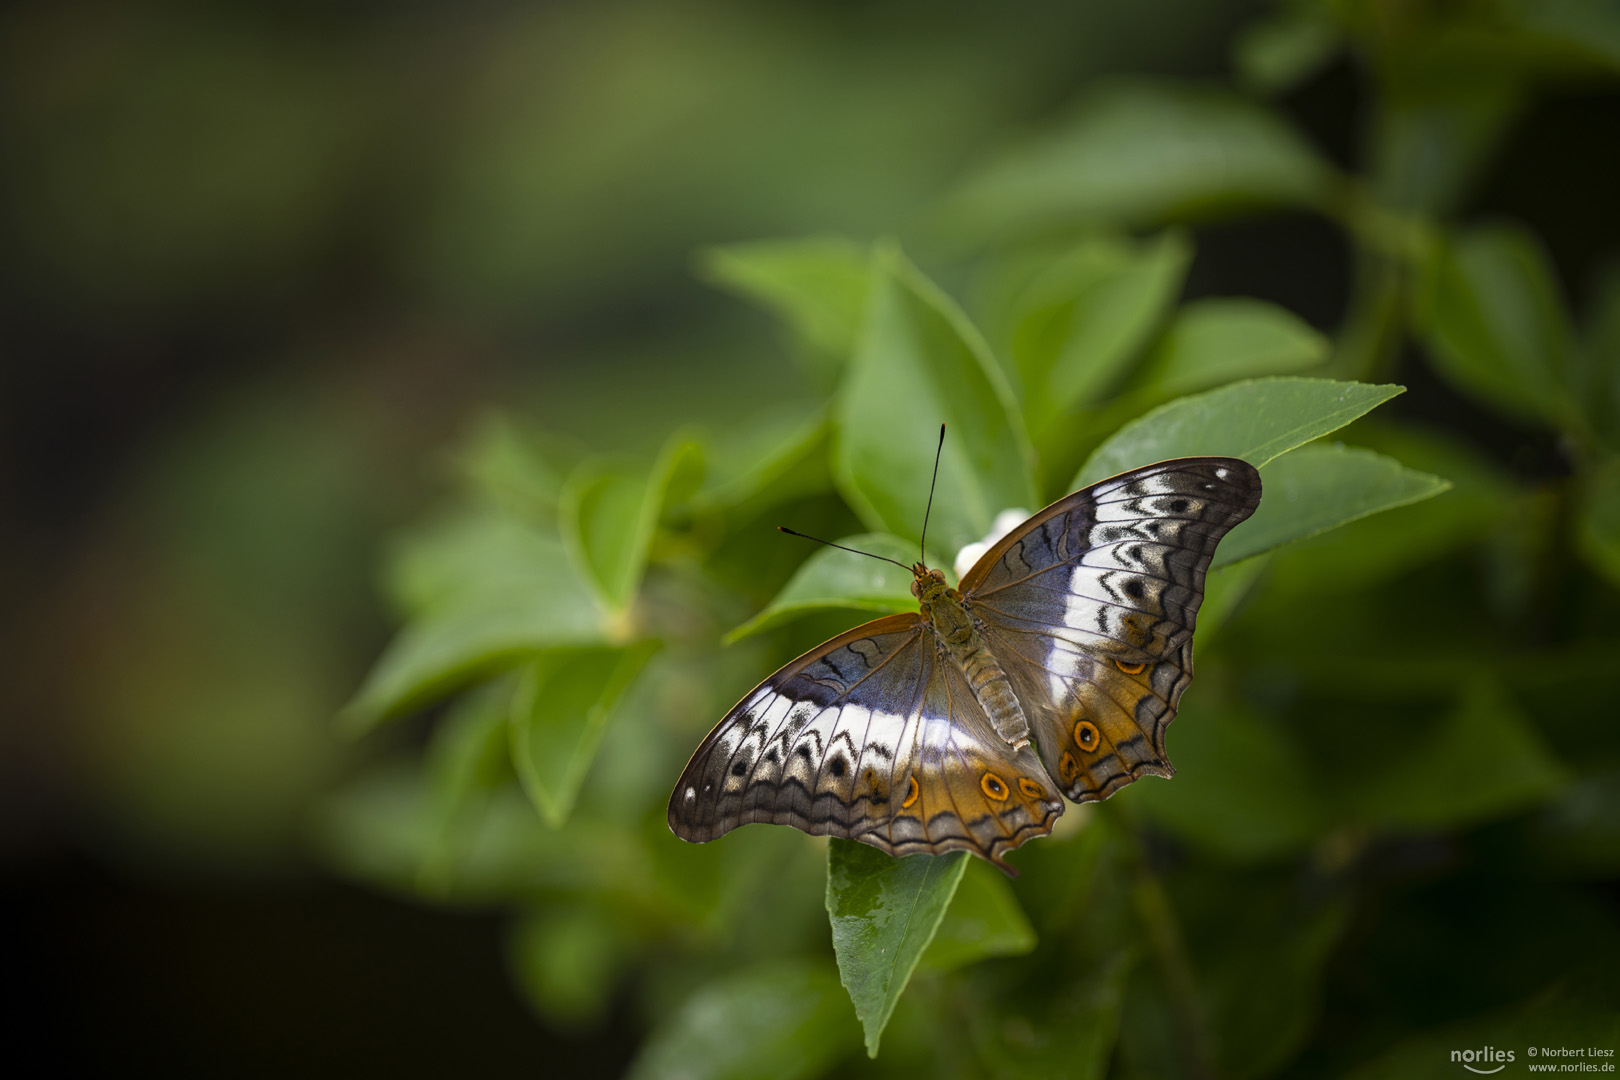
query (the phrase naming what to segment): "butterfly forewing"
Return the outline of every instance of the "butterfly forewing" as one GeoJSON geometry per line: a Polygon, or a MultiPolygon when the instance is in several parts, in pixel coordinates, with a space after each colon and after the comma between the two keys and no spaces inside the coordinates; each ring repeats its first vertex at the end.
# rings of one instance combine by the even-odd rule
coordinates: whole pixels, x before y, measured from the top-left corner
{"type": "Polygon", "coordinates": [[[1031,518],[988,551],[963,580],[963,592],[989,647],[999,658],[1027,715],[1041,755],[1067,795],[1077,801],[1104,798],[1140,775],[1171,773],[1163,735],[1192,676],[1192,638],[1208,565],[1221,538],[1253,512],[1260,498],[1259,474],[1245,461],[1222,458],[1192,458],[1160,463],[1106,480],[1069,496],[1031,518]]]}
{"type": "Polygon", "coordinates": [[[1004,866],[1001,855],[1033,835],[1049,832],[1063,805],[1030,748],[1013,751],[996,736],[963,677],[938,652],[930,626],[914,613],[881,619],[850,631],[782,668],[739,702],[695,752],[671,798],[668,822],[677,836],[700,843],[754,821],[787,824],[811,833],[852,837],[896,855],[968,849],[1004,866]]]}

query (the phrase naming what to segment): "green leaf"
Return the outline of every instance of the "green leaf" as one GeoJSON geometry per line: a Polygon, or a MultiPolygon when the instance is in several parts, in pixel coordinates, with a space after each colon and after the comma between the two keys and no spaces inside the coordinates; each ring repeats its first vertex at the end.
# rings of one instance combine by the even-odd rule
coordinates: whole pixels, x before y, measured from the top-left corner
{"type": "Polygon", "coordinates": [[[919,961],[933,939],[966,868],[966,852],[941,856],[917,855],[897,859],[856,841],[834,838],[829,841],[826,903],[841,978],[863,1027],[868,1055],[876,1058],[883,1030],[919,961]]]}
{"type": "Polygon", "coordinates": [[[841,370],[855,346],[870,288],[871,258],[869,249],[846,239],[821,237],[783,241],[750,243],[709,249],[700,256],[700,269],[709,280],[757,302],[785,321],[809,348],[807,353],[814,371],[830,379],[841,370]]]}
{"type": "Polygon", "coordinates": [[[564,479],[554,461],[567,456],[539,433],[525,430],[505,415],[493,414],[482,419],[465,445],[456,453],[455,462],[460,472],[474,489],[485,495],[497,507],[523,521],[549,521],[554,519],[564,479]]]}
{"type": "Polygon", "coordinates": [[[463,695],[436,730],[424,757],[430,796],[431,837],[422,852],[417,886],[423,892],[445,897],[451,890],[456,849],[488,794],[511,777],[504,736],[505,717],[513,694],[513,682],[505,677],[463,695]]]}
{"type": "Polygon", "coordinates": [[[1576,528],[1577,548],[1591,567],[1615,585],[1620,585],[1620,458],[1609,458],[1599,462],[1582,477],[1578,489],[1576,528]]]}
{"type": "Polygon", "coordinates": [[[722,434],[712,446],[704,487],[692,501],[695,512],[732,508],[757,500],[761,505],[781,502],[832,487],[827,462],[832,422],[827,408],[819,408],[808,416],[790,413],[749,418],[722,434]]]}
{"type": "Polygon", "coordinates": [[[560,509],[562,533],[569,554],[611,617],[623,621],[639,587],[657,523],[673,482],[699,469],[702,456],[701,446],[690,436],[679,432],[668,440],[650,470],[587,462],[575,470],[563,488],[560,509]]]}
{"type": "Polygon", "coordinates": [[[1344,46],[1342,31],[1321,7],[1294,5],[1250,25],[1238,38],[1234,59],[1244,83],[1255,91],[1271,94],[1283,92],[1301,83],[1328,63],[1344,46]]]}
{"type": "Polygon", "coordinates": [[[631,1080],[683,1080],[700,1077],[707,1080],[797,1080],[816,1077],[856,1047],[855,1030],[849,1025],[836,979],[824,966],[790,961],[736,973],[703,987],[650,1035],[628,1074],[631,1080]]]}
{"type": "Polygon", "coordinates": [[[1229,564],[1388,509],[1430,498],[1449,489],[1449,481],[1409,468],[1376,452],[1334,444],[1306,446],[1272,461],[1261,470],[1263,492],[1260,506],[1249,520],[1238,526],[1222,543],[1215,557],[1218,564],[1229,564]]]}
{"type": "MultiPolygon", "coordinates": [[[[887,614],[916,609],[917,601],[909,589],[913,579],[898,567],[848,552],[823,547],[813,553],[763,611],[725,636],[728,644],[810,612],[831,609],[846,609],[887,614]]],[[[887,534],[862,534],[837,540],[839,544],[908,564],[918,556],[916,544],[887,534]]]]}
{"type": "Polygon", "coordinates": [[[1241,890],[1234,903],[1212,912],[1215,925],[1198,925],[1198,940],[1207,950],[1193,958],[1202,978],[1201,994],[1216,1044],[1219,1075],[1239,1080],[1273,1075],[1294,1056],[1310,1036],[1318,1021],[1324,970],[1349,921],[1350,905],[1342,900],[1301,904],[1297,889],[1269,889],[1256,896],[1253,888],[1241,890]]]}
{"type": "Polygon", "coordinates": [[[1396,458],[1408,466],[1444,476],[1454,485],[1442,497],[1398,508],[1292,545],[1273,560],[1268,586],[1278,596],[1358,590],[1430,562],[1490,536],[1503,521],[1520,513],[1524,503],[1521,494],[1489,464],[1462,444],[1447,436],[1410,427],[1362,426],[1357,429],[1358,440],[1372,449],[1396,458]]]}
{"type": "Polygon", "coordinates": [[[1266,716],[1240,708],[1211,705],[1194,688],[1168,739],[1177,774],[1172,783],[1143,782],[1132,793],[1132,806],[1153,821],[1217,857],[1238,861],[1275,858],[1301,849],[1311,841],[1327,819],[1301,755],[1289,732],[1266,716]]]}
{"type": "Polygon", "coordinates": [[[1538,1064],[1550,1064],[1562,1072],[1563,1067],[1584,1064],[1609,1065],[1611,1058],[1596,1062],[1579,1058],[1530,1056],[1529,1049],[1563,1048],[1574,1049],[1593,1047],[1609,1050],[1620,1044],[1620,996],[1615,993],[1613,976],[1605,957],[1519,1004],[1411,1036],[1345,1076],[1347,1080],[1456,1080],[1468,1065],[1481,1074],[1505,1065],[1508,1077],[1538,1064]],[[1486,1059],[1479,1054],[1487,1047],[1503,1056],[1486,1059]],[[1514,1054],[1510,1063],[1505,1054],[1514,1054]]]}
{"type": "Polygon", "coordinates": [[[991,957],[1024,955],[1036,947],[1036,934],[1004,875],[983,861],[970,860],[955,896],[932,941],[920,960],[919,971],[948,971],[991,957]]]}
{"type": "Polygon", "coordinates": [[[974,1009],[971,1021],[979,1065],[987,1076],[1002,1080],[1022,1080],[1033,1077],[1061,1077],[1065,1080],[1099,1080],[1106,1075],[1118,1034],[1124,986],[1134,962],[1128,947],[1116,947],[1100,962],[1066,972],[1064,978],[1041,986],[1039,999],[1033,1003],[992,1001],[974,1009]]]}
{"type": "Polygon", "coordinates": [[[1572,334],[1555,276],[1537,242],[1521,229],[1499,226],[1476,230],[1437,250],[1418,317],[1435,365],[1449,382],[1514,416],[1540,420],[1564,429],[1577,422],[1578,410],[1571,396],[1572,334]]]}
{"type": "Polygon", "coordinates": [[[1381,827],[1419,830],[1449,828],[1503,817],[1548,799],[1567,781],[1568,774],[1506,691],[1489,673],[1481,671],[1466,682],[1458,705],[1430,732],[1401,736],[1408,743],[1396,754],[1378,758],[1390,764],[1379,770],[1358,768],[1353,778],[1343,778],[1343,798],[1360,819],[1381,827]]]}
{"type": "Polygon", "coordinates": [[[549,908],[524,914],[508,927],[505,946],[507,963],[516,984],[549,1025],[567,1030],[595,1026],[604,1018],[626,949],[617,921],[601,908],[581,906],[561,909],[549,908]]]}
{"type": "Polygon", "coordinates": [[[1093,452],[1071,485],[1075,490],[1131,468],[1176,457],[1209,455],[1238,457],[1260,467],[1280,455],[1343,426],[1404,391],[1404,387],[1290,377],[1249,380],[1169,402],[1124,426],[1093,452]]]}
{"type": "Polygon", "coordinates": [[[1247,378],[1288,374],[1322,363],[1328,356],[1328,340],[1296,316],[1277,305],[1250,299],[1208,299],[1185,304],[1144,363],[1140,382],[1168,395],[1183,394],[1247,378]]]}
{"type": "Polygon", "coordinates": [[[617,703],[659,646],[653,642],[642,642],[626,648],[551,649],[525,667],[510,707],[510,753],[526,793],[548,825],[559,828],[567,819],[617,703]]]}
{"type": "Polygon", "coordinates": [[[1009,352],[1022,383],[1025,413],[1032,431],[1039,433],[1075,406],[1089,404],[1117,381],[1165,316],[1180,289],[1192,251],[1186,236],[1172,232],[1140,244],[1112,236],[1089,239],[1053,261],[1028,284],[1016,301],[1009,352]]]}
{"type": "Polygon", "coordinates": [[[923,528],[941,421],[948,423],[928,532],[943,550],[953,551],[986,533],[996,513],[1007,506],[1036,506],[1032,470],[1033,456],[1009,386],[983,340],[954,303],[895,251],[882,251],[876,258],[868,317],[838,405],[835,470],[842,493],[871,529],[915,540],[923,528]]]}
{"type": "Polygon", "coordinates": [[[498,536],[460,526],[414,570],[400,572],[415,583],[405,589],[424,605],[424,612],[408,622],[384,651],[353,700],[339,717],[351,733],[360,734],[379,723],[423,705],[480,676],[510,666],[549,647],[603,643],[607,638],[601,611],[574,573],[558,541],[539,533],[525,534],[508,531],[498,536]],[[488,562],[478,563],[480,553],[490,556],[488,562]]]}
{"type": "Polygon", "coordinates": [[[1091,92],[1070,117],[1049,133],[1031,139],[973,177],[942,207],[941,218],[976,239],[1023,233],[1041,233],[1082,224],[1150,225],[1263,206],[1307,206],[1322,203],[1334,185],[1334,172],[1282,119],[1260,105],[1212,89],[1124,82],[1091,92]]]}

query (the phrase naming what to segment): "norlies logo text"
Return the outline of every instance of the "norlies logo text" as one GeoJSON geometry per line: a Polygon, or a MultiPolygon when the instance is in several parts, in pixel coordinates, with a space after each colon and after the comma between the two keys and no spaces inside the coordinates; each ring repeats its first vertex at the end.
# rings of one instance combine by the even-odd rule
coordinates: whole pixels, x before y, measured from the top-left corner
{"type": "Polygon", "coordinates": [[[1472,1072],[1483,1075],[1493,1074],[1501,1071],[1507,1063],[1514,1061],[1516,1055],[1510,1050],[1500,1050],[1487,1046],[1480,1049],[1454,1050],[1449,1053],[1452,1062],[1461,1064],[1472,1072]],[[1494,1064],[1495,1068],[1476,1068],[1473,1063],[1484,1065],[1494,1064]]]}

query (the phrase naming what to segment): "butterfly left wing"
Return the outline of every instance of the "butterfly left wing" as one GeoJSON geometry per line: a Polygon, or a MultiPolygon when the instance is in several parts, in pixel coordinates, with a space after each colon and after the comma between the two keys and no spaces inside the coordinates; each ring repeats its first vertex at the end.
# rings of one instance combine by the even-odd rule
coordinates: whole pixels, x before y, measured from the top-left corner
{"type": "Polygon", "coordinates": [[[1037,758],[1027,745],[1015,751],[996,735],[960,671],[939,653],[934,632],[918,614],[905,614],[872,621],[828,642],[781,669],[742,699],[698,747],[671,796],[667,818],[674,834],[692,842],[709,841],[741,825],[757,822],[787,824],[809,833],[850,837],[895,855],[970,850],[1011,871],[1001,856],[1031,837],[1048,833],[1064,807],[1037,758]]]}
{"type": "Polygon", "coordinates": [[[1141,775],[1172,775],[1163,735],[1192,676],[1192,639],[1208,567],[1218,542],[1256,509],[1262,492],[1258,472],[1245,461],[1227,458],[1185,458],[1158,463],[1099,482],[1046,507],[991,548],[962,580],[961,590],[991,650],[998,657],[1025,712],[1041,754],[1066,795],[1077,801],[1105,798],[1141,775]]]}

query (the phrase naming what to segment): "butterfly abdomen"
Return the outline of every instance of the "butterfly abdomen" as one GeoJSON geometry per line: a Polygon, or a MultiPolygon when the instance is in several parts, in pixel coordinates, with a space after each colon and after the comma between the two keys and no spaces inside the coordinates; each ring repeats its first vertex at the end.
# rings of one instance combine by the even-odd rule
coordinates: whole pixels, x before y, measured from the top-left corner
{"type": "Polygon", "coordinates": [[[931,622],[943,650],[964,675],[978,703],[992,722],[997,733],[1014,749],[1029,743],[1030,730],[1027,719],[1002,666],[978,632],[973,617],[956,594],[942,590],[924,597],[924,614],[931,622]]]}

